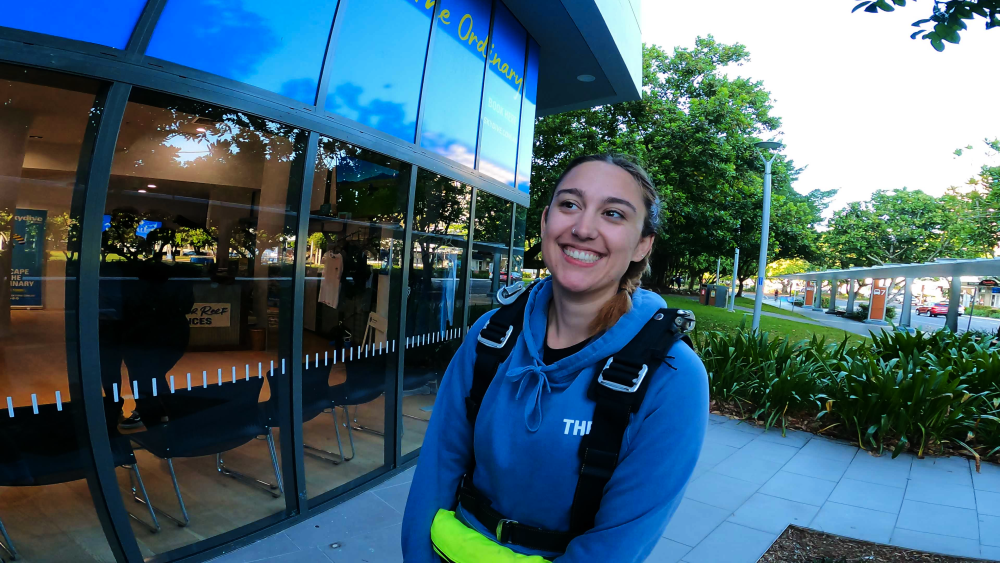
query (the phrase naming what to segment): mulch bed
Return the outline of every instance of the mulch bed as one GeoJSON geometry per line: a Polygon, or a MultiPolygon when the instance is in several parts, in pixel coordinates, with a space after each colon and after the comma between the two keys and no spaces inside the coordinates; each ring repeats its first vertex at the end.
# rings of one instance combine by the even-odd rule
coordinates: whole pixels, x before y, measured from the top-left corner
{"type": "Polygon", "coordinates": [[[970,563],[984,561],[977,559],[958,558],[851,539],[790,525],[758,561],[758,563],[887,563],[908,562],[931,563],[970,563]]]}

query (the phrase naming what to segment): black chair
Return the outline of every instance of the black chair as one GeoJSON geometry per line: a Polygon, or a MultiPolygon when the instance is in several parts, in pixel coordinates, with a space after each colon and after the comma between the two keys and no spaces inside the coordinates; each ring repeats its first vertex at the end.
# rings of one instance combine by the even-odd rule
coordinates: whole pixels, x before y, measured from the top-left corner
{"type": "MultiPolygon", "coordinates": [[[[226,379],[190,389],[178,388],[173,394],[168,391],[159,393],[157,397],[146,396],[136,399],[136,409],[146,427],[145,431],[130,435],[131,439],[159,458],[166,460],[184,522],[190,522],[172,462],[173,458],[199,457],[215,454],[217,471],[221,474],[262,489],[278,499],[284,492],[273,437],[257,404],[264,381],[258,377],[239,377],[234,381],[226,379]],[[269,483],[228,468],[224,463],[223,454],[247,443],[262,435],[266,437],[277,484],[269,483]]],[[[165,383],[160,385],[160,389],[169,390],[165,383]]]]}
{"type": "MultiPolygon", "coordinates": [[[[384,432],[360,425],[357,420],[357,407],[375,400],[382,396],[385,392],[387,361],[392,355],[384,354],[372,354],[367,357],[359,356],[355,359],[344,362],[346,377],[345,382],[329,388],[330,397],[335,405],[343,407],[346,414],[349,406],[356,406],[352,429],[382,436],[384,432]]],[[[352,425],[348,424],[349,431],[352,425]]]]}
{"type": "MultiPolygon", "coordinates": [[[[86,478],[82,449],[74,430],[76,423],[70,402],[38,405],[36,415],[32,406],[13,408],[13,417],[9,413],[0,413],[0,486],[41,486],[71,482],[86,478]]],[[[118,434],[115,425],[110,425],[113,433],[110,438],[114,467],[125,467],[129,469],[133,497],[146,506],[150,513],[151,524],[130,513],[131,517],[155,533],[161,528],[146,491],[132,447],[127,437],[118,434]]],[[[0,520],[0,548],[14,560],[18,559],[18,552],[0,520]]]]}
{"type": "MultiPolygon", "coordinates": [[[[348,425],[348,433],[352,456],[345,457],[339,429],[339,423],[336,411],[337,406],[332,399],[331,388],[328,381],[333,364],[327,360],[326,365],[310,365],[308,361],[302,367],[302,418],[304,423],[309,421],[328,411],[332,414],[339,454],[304,444],[304,453],[336,465],[352,460],[356,454],[350,425],[348,425]]],[[[267,373],[270,390],[270,398],[262,407],[265,411],[266,424],[270,428],[279,428],[279,419],[278,414],[281,403],[285,400],[283,386],[275,384],[271,371],[267,373]]],[[[347,417],[346,407],[342,407],[347,417]]]]}

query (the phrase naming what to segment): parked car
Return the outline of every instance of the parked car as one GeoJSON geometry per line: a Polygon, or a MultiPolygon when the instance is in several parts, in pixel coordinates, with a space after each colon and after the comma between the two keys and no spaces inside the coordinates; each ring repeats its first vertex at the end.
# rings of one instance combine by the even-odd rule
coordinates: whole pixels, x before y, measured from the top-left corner
{"type": "MultiPolygon", "coordinates": [[[[948,303],[941,302],[939,303],[919,305],[916,310],[918,315],[925,314],[931,317],[935,317],[948,314],[948,303]]],[[[964,312],[964,307],[959,307],[958,314],[960,317],[964,312]]]]}
{"type": "Polygon", "coordinates": [[[510,276],[510,280],[508,283],[508,275],[505,271],[500,274],[500,282],[506,284],[512,284],[522,280],[522,276],[520,272],[513,272],[510,276]]]}

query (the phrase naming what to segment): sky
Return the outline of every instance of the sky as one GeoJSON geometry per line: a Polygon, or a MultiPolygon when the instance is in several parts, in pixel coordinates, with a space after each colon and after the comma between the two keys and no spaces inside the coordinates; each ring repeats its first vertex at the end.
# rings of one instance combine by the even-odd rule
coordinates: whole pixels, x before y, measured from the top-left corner
{"type": "Polygon", "coordinates": [[[891,13],[851,13],[854,0],[779,1],[775,0],[643,0],[641,21],[643,41],[671,50],[677,46],[693,47],[696,36],[713,35],[718,42],[745,44],[752,58],[748,64],[726,68],[726,74],[761,80],[772,95],[773,113],[783,120],[777,139],[786,144],[785,153],[800,167],[806,166],[794,188],[803,193],[816,189],[839,189],[826,215],[852,201],[867,200],[875,190],[907,187],[940,196],[951,185],[962,185],[985,164],[1000,164],[998,156],[988,153],[982,139],[1000,137],[1000,76],[996,73],[1000,42],[1000,29],[985,31],[982,18],[969,23],[959,45],[946,44],[944,53],[935,52],[926,41],[909,39],[914,21],[930,16],[932,1],[911,2],[891,13]],[[952,152],[969,144],[975,148],[958,158],[952,152]]]}

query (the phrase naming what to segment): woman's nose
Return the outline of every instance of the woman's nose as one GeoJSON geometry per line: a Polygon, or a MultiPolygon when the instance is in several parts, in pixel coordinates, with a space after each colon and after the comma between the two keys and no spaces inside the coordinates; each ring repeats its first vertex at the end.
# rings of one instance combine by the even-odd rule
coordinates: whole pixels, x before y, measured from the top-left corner
{"type": "Polygon", "coordinates": [[[583,214],[577,221],[573,230],[573,234],[577,237],[584,240],[589,240],[595,238],[597,234],[594,218],[589,217],[587,214],[583,214]]]}

